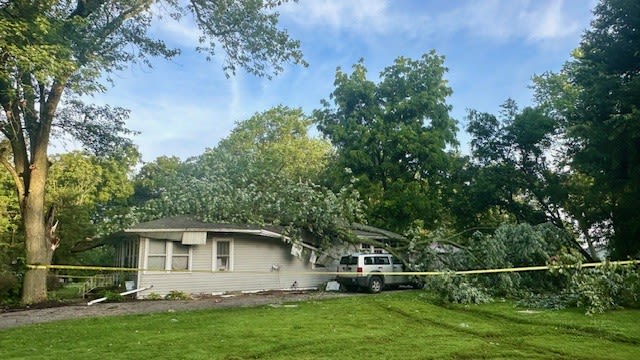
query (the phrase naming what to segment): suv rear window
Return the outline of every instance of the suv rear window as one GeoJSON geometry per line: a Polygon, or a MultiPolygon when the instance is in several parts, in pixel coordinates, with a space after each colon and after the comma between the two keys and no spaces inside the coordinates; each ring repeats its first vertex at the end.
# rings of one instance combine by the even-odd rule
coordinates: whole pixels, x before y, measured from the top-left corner
{"type": "Polygon", "coordinates": [[[358,258],[355,256],[343,256],[340,261],[340,264],[343,265],[357,265],[358,258]]]}

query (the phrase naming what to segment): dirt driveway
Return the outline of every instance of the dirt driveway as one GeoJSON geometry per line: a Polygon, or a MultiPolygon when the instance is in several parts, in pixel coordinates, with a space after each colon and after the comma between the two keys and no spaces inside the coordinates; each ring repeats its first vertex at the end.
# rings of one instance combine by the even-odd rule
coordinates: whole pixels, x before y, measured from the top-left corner
{"type": "Polygon", "coordinates": [[[182,311],[217,308],[240,307],[252,307],[271,304],[277,305],[292,302],[323,299],[357,295],[352,293],[305,291],[288,291],[284,292],[269,292],[250,294],[240,294],[232,296],[214,296],[190,300],[171,301],[167,300],[145,300],[117,303],[100,303],[89,306],[85,304],[15,311],[0,312],[0,329],[18,327],[23,325],[87,317],[102,317],[129,314],[182,311]]]}

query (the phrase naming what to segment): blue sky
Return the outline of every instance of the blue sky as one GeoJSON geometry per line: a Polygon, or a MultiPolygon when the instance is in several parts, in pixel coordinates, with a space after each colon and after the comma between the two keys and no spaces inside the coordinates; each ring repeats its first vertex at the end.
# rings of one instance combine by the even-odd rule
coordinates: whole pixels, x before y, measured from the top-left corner
{"type": "MultiPolygon", "coordinates": [[[[141,133],[134,138],[146,162],[162,155],[177,156],[183,159],[200,154],[207,148],[213,147],[234,128],[234,123],[279,104],[301,108],[308,113],[320,106],[320,99],[329,99],[337,66],[349,72],[352,65],[363,57],[371,79],[376,80],[380,71],[400,55],[416,59],[431,49],[446,57],[445,64],[449,70],[446,76],[454,93],[447,101],[453,106],[452,115],[464,128],[464,116],[468,108],[495,113],[506,98],[514,98],[521,107],[531,104],[531,76],[548,71],[558,71],[578,44],[582,33],[589,25],[595,0],[484,0],[480,1],[390,0],[302,0],[279,8],[282,27],[286,28],[292,37],[299,40],[309,67],[287,65],[284,72],[270,81],[240,72],[228,79],[223,74],[220,58],[207,62],[203,56],[192,51],[197,44],[197,32],[188,22],[176,23],[165,21],[154,24],[154,32],[184,52],[181,56],[171,61],[156,60],[152,69],[134,66],[116,75],[114,87],[94,98],[94,102],[131,109],[128,127],[141,133]]],[[[468,138],[460,131],[459,136],[462,151],[468,149],[468,138]]]]}

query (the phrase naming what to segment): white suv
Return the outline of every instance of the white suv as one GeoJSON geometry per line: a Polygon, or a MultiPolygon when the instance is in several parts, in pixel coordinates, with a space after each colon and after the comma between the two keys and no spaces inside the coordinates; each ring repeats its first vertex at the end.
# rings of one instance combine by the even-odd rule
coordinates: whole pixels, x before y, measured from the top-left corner
{"type": "Polygon", "coordinates": [[[404,271],[403,263],[398,259],[389,254],[354,254],[341,257],[338,267],[336,280],[349,291],[355,291],[362,288],[366,289],[372,293],[377,293],[383,290],[383,288],[404,285],[409,285],[416,286],[417,283],[414,277],[405,275],[395,275],[390,273],[400,273],[404,271]]]}

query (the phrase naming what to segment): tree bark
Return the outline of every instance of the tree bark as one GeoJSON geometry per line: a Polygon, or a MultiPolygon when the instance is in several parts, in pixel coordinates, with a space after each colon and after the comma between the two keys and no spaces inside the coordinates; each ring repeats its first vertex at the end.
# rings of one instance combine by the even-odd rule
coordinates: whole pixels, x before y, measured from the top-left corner
{"type": "MultiPolygon", "coordinates": [[[[28,193],[24,199],[24,205],[23,218],[25,233],[26,257],[27,264],[32,265],[50,265],[52,258],[54,249],[48,240],[44,214],[44,186],[46,178],[46,163],[45,168],[41,169],[36,166],[31,171],[31,179],[28,193]]],[[[47,301],[47,290],[46,281],[48,269],[28,269],[25,275],[23,286],[22,301],[25,304],[30,304],[47,301]]]]}
{"type": "MultiPolygon", "coordinates": [[[[21,199],[21,204],[25,235],[26,259],[28,265],[50,265],[59,241],[55,236],[55,212],[51,210],[45,218],[45,198],[46,182],[49,168],[48,153],[48,147],[52,123],[64,88],[64,81],[54,81],[49,92],[46,102],[41,102],[40,117],[37,126],[30,128],[30,155],[14,156],[17,168],[25,169],[22,178],[24,189],[24,193],[21,199]],[[28,164],[23,160],[32,159],[28,164]]],[[[28,269],[25,275],[22,292],[22,304],[31,304],[47,301],[47,279],[48,269],[36,269],[28,269]]],[[[12,143],[14,153],[24,147],[18,142],[12,143]]]]}

